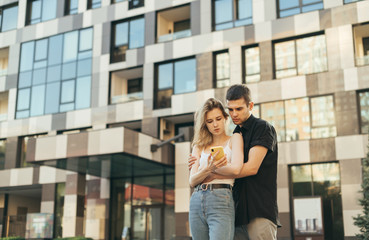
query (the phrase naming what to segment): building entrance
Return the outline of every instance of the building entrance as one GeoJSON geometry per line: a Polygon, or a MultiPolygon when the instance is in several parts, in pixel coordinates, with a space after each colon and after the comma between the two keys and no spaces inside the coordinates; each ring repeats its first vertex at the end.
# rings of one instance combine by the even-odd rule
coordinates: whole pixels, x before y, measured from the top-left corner
{"type": "Polygon", "coordinates": [[[162,218],[163,206],[134,206],[132,210],[132,218],[133,216],[132,223],[133,223],[132,230],[132,239],[156,240],[162,239],[162,230],[161,232],[162,224],[162,218]]]}

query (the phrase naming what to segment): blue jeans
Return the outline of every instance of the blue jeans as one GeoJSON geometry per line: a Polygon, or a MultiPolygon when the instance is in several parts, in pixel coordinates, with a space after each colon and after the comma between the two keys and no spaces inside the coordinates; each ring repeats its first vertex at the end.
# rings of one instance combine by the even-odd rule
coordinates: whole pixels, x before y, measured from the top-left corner
{"type": "Polygon", "coordinates": [[[231,189],[221,188],[219,189],[208,190],[204,191],[200,190],[193,193],[190,200],[189,222],[193,240],[233,240],[234,234],[235,214],[233,197],[231,189]]]}

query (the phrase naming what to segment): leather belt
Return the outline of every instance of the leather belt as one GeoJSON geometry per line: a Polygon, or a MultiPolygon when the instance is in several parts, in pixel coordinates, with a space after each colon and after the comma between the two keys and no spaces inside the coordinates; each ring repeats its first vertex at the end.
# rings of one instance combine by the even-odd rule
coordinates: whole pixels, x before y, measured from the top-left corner
{"type": "Polygon", "coordinates": [[[210,190],[223,188],[230,189],[232,190],[232,186],[229,184],[208,184],[204,183],[204,184],[197,185],[194,189],[194,191],[201,191],[199,190],[205,191],[209,189],[210,190]]]}

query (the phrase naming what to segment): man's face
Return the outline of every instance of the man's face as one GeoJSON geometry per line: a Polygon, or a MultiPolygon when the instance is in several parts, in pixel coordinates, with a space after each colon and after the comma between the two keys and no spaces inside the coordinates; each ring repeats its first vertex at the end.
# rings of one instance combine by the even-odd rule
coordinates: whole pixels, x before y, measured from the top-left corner
{"type": "Polygon", "coordinates": [[[227,100],[227,106],[230,115],[234,124],[239,125],[240,125],[248,119],[251,114],[251,112],[250,112],[253,108],[253,102],[250,102],[248,106],[243,98],[235,100],[227,100]]]}

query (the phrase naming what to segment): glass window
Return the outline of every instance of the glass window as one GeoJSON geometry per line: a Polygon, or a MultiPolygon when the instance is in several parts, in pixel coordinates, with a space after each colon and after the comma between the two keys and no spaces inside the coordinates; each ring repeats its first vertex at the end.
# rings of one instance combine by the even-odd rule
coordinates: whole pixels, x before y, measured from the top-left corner
{"type": "Polygon", "coordinates": [[[363,0],[344,0],[344,4],[355,2],[361,1],[363,0]]]}
{"type": "Polygon", "coordinates": [[[27,42],[22,44],[20,62],[20,70],[19,74],[16,118],[24,118],[32,116],[54,113],[89,107],[90,103],[91,80],[92,66],[92,57],[91,53],[93,34],[91,28],[66,33],[36,41],[27,42]],[[76,61],[79,55],[80,60],[76,61]],[[60,83],[61,79],[64,82],[60,83]]]}
{"type": "Polygon", "coordinates": [[[64,212],[64,208],[65,188],[65,183],[56,183],[55,205],[55,217],[54,232],[55,230],[54,237],[57,238],[62,238],[63,232],[63,226],[62,221],[64,212]]]}
{"type": "Polygon", "coordinates": [[[87,10],[88,9],[93,9],[100,8],[101,6],[101,0],[88,0],[87,10]]]}
{"type": "Polygon", "coordinates": [[[309,164],[290,166],[291,184],[291,200],[295,197],[304,197],[319,196],[322,198],[323,220],[325,239],[343,239],[344,235],[343,230],[342,203],[341,194],[340,171],[339,163],[335,162],[328,163],[309,164]]]}
{"type": "Polygon", "coordinates": [[[244,49],[245,67],[245,82],[247,83],[251,83],[260,81],[260,58],[259,47],[250,47],[252,48],[248,48],[244,49]]]}
{"type": "Polygon", "coordinates": [[[18,6],[10,6],[12,7],[8,7],[0,8],[1,12],[0,14],[1,32],[7,31],[10,30],[15,29],[17,28],[18,12],[18,6]]]}
{"type": "Polygon", "coordinates": [[[46,93],[45,106],[45,114],[50,114],[59,112],[59,104],[60,86],[60,82],[56,82],[48,84],[47,85],[46,93]]]}
{"type": "Polygon", "coordinates": [[[220,30],[245,25],[252,24],[252,0],[213,0],[213,4],[214,22],[215,26],[214,27],[215,30],[220,30]]]}
{"type": "Polygon", "coordinates": [[[6,140],[0,140],[0,170],[4,170],[5,168],[5,160],[6,144],[6,140]]]}
{"type": "Polygon", "coordinates": [[[316,36],[308,37],[295,40],[287,41],[274,44],[275,58],[276,78],[280,78],[297,75],[297,74],[301,75],[314,73],[328,71],[327,56],[325,39],[325,35],[318,35],[316,36]]]}
{"type": "Polygon", "coordinates": [[[308,12],[316,10],[323,9],[323,1],[321,0],[278,0],[279,17],[285,17],[295,15],[301,13],[308,12]]]}
{"type": "Polygon", "coordinates": [[[144,5],[144,0],[128,0],[129,3],[128,8],[131,9],[137,8],[139,7],[143,7],[144,5]]]}
{"type": "Polygon", "coordinates": [[[49,20],[56,18],[57,0],[29,0],[28,3],[28,7],[27,24],[33,24],[49,20]]]}
{"type": "Polygon", "coordinates": [[[368,133],[369,131],[369,91],[365,91],[367,92],[360,92],[359,94],[360,112],[360,119],[361,129],[361,133],[368,133]]]}
{"type": "Polygon", "coordinates": [[[312,120],[311,127],[312,125],[312,138],[320,138],[335,137],[336,135],[335,116],[334,111],[334,107],[333,96],[329,95],[330,96],[315,97],[310,99],[311,110],[312,120]]]}
{"type": "Polygon", "coordinates": [[[227,52],[221,52],[223,53],[219,53],[215,54],[216,73],[215,86],[217,88],[226,87],[230,85],[230,72],[229,53],[227,52]]]}
{"type": "Polygon", "coordinates": [[[286,141],[292,141],[297,140],[310,139],[310,117],[309,98],[301,98],[299,99],[293,99],[285,101],[285,108],[286,130],[286,141]]]}
{"type": "Polygon", "coordinates": [[[138,18],[129,20],[124,22],[113,23],[112,30],[113,35],[112,40],[113,38],[111,57],[111,62],[125,61],[125,54],[127,49],[139,48],[144,46],[144,41],[145,25],[143,16],[142,18],[138,18]]]}
{"type": "Polygon", "coordinates": [[[196,90],[196,71],[194,71],[196,68],[196,60],[194,59],[190,59],[186,60],[180,61],[175,62],[174,67],[175,71],[174,80],[175,78],[174,90],[174,94],[186,93],[187,92],[192,92],[196,90]]]}
{"type": "Polygon", "coordinates": [[[277,101],[279,102],[274,102],[261,104],[261,117],[268,122],[273,125],[277,133],[278,142],[279,141],[285,141],[286,137],[285,128],[285,119],[284,102],[282,101],[277,101]]]}
{"type": "Polygon", "coordinates": [[[66,0],[65,3],[65,15],[70,15],[79,13],[78,12],[78,0],[66,0]]]}
{"type": "Polygon", "coordinates": [[[157,64],[157,74],[156,87],[155,108],[166,108],[171,106],[171,94],[178,94],[196,91],[196,61],[195,57],[190,59],[180,60],[174,62],[161,64],[157,64]]]}

